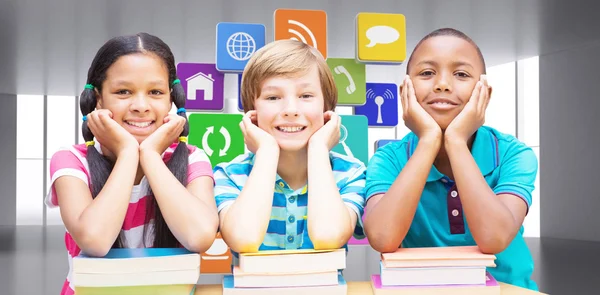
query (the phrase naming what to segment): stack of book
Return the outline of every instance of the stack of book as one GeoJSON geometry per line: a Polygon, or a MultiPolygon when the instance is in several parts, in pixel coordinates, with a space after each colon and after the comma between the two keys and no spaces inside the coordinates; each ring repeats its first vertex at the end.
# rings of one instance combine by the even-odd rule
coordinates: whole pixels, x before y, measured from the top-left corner
{"type": "Polygon", "coordinates": [[[380,268],[380,275],[373,275],[371,281],[373,290],[375,295],[396,294],[413,294],[417,292],[424,295],[431,294],[457,294],[466,295],[471,294],[484,295],[501,294],[499,285],[492,275],[487,272],[487,267],[495,267],[495,255],[484,254],[475,246],[458,246],[453,247],[409,248],[401,248],[393,253],[385,253],[381,255],[380,268]]]}
{"type": "Polygon", "coordinates": [[[275,294],[280,295],[309,294],[313,295],[324,294],[331,295],[347,293],[347,284],[339,271],[346,268],[346,256],[345,249],[329,250],[291,250],[261,251],[254,253],[244,253],[239,255],[239,266],[234,266],[232,275],[226,275],[223,280],[223,295],[246,295],[255,294],[266,295],[275,294]]]}
{"type": "Polygon", "coordinates": [[[75,294],[80,295],[126,294],[183,295],[189,295],[194,293],[196,284],[200,275],[200,255],[181,248],[142,248],[138,249],[113,249],[105,256],[100,258],[87,256],[83,254],[73,258],[72,273],[72,282],[75,288],[75,294]]]}

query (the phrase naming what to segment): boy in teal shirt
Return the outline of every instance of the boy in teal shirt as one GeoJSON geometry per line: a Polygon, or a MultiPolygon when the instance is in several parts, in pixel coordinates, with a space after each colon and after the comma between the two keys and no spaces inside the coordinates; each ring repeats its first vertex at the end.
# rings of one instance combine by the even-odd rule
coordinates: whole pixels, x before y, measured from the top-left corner
{"type": "Polygon", "coordinates": [[[407,75],[401,88],[403,119],[412,132],[399,141],[385,145],[377,151],[369,162],[365,190],[367,201],[364,225],[366,234],[372,247],[379,252],[393,252],[399,247],[431,247],[477,245],[482,252],[496,254],[496,267],[488,270],[499,281],[535,290],[537,286],[530,278],[533,271],[533,260],[523,238],[523,222],[532,200],[531,194],[538,169],[536,157],[533,151],[514,137],[483,125],[492,89],[487,83],[484,59],[478,47],[468,36],[454,29],[439,29],[426,36],[417,44],[407,64],[407,75]]]}

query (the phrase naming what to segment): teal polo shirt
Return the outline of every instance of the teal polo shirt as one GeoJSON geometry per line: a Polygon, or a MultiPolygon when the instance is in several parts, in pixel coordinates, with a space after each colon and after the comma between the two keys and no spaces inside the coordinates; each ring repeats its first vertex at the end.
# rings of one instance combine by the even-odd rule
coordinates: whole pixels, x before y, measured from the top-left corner
{"type": "MultiPolygon", "coordinates": [[[[464,216],[459,192],[455,183],[432,166],[429,174],[411,226],[401,246],[407,248],[416,247],[461,246],[476,245],[464,216]]],[[[471,152],[486,181],[495,194],[512,194],[522,199],[530,207],[532,200],[532,193],[538,168],[537,160],[533,150],[510,135],[502,133],[484,125],[477,130],[471,152]]],[[[365,191],[367,202],[372,196],[387,192],[417,147],[418,139],[414,133],[410,133],[401,140],[390,143],[378,149],[368,163],[365,191]]],[[[533,259],[523,237],[523,226],[507,248],[496,256],[496,267],[487,270],[499,281],[534,290],[539,289],[531,277],[534,267],[533,259]]]]}

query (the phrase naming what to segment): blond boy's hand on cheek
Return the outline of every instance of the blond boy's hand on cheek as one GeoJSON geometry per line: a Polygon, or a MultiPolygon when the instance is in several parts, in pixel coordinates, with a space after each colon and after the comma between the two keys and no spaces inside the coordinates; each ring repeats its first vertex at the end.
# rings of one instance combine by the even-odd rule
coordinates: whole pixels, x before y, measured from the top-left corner
{"type": "Polygon", "coordinates": [[[274,150],[279,151],[279,147],[276,141],[273,136],[268,133],[257,126],[257,116],[255,110],[251,110],[246,113],[243,117],[240,123],[240,128],[244,136],[244,140],[247,146],[249,151],[256,154],[260,150],[266,148],[274,150]]]}
{"type": "Polygon", "coordinates": [[[477,83],[473,91],[469,101],[448,127],[445,132],[445,141],[455,143],[466,144],[469,139],[485,122],[485,114],[490,98],[491,89],[488,85],[486,76],[482,75],[480,79],[477,83]]]}
{"type": "Polygon", "coordinates": [[[309,141],[309,147],[325,147],[329,152],[333,147],[339,143],[340,136],[340,132],[341,118],[338,114],[332,111],[328,111],[324,113],[324,119],[325,125],[318,130],[312,135],[309,141]]]}

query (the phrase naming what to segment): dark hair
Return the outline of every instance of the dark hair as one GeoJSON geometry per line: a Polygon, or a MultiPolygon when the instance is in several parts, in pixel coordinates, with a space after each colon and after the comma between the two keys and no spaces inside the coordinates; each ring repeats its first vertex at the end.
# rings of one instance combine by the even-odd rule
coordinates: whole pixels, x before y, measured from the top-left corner
{"type": "MultiPolygon", "coordinates": [[[[88,71],[87,83],[92,85],[101,93],[107,70],[119,58],[126,55],[140,53],[151,53],[161,58],[167,67],[169,75],[169,84],[172,85],[171,100],[178,109],[184,107],[186,99],[184,89],[180,83],[172,84],[177,78],[175,62],[174,57],[168,45],[157,37],[146,33],[140,33],[135,35],[115,37],[106,42],[98,51],[88,71]]],[[[180,244],[169,229],[166,223],[150,188],[150,193],[146,210],[146,224],[154,218],[154,241],[152,247],[167,248],[178,247],[180,244]]],[[[94,146],[87,146],[87,158],[91,180],[92,197],[95,198],[99,194],[106,182],[114,166],[112,161],[98,152],[94,146]]],[[[188,159],[189,151],[185,142],[180,142],[177,146],[170,159],[166,164],[175,177],[185,186],[187,182],[188,159]]],[[[80,110],[84,116],[94,111],[97,103],[96,91],[86,87],[80,95],[80,110]]],[[[94,140],[94,136],[87,125],[87,121],[83,121],[81,129],[85,142],[94,140]]],[[[178,111],[178,114],[187,120],[181,136],[188,136],[189,130],[186,113],[178,111]]],[[[118,248],[123,247],[123,241],[120,234],[112,247],[118,248]]],[[[146,237],[148,227],[144,231],[144,242],[146,237]]]]}
{"type": "Polygon", "coordinates": [[[483,73],[486,74],[486,67],[484,58],[482,53],[480,49],[476,43],[472,39],[462,32],[458,30],[451,28],[440,28],[430,33],[424,37],[418,42],[413,51],[407,63],[406,72],[408,75],[411,61],[413,55],[422,43],[427,40],[433,37],[442,36],[451,36],[460,38],[468,42],[474,46],[480,58],[483,68],[483,73]]]}

